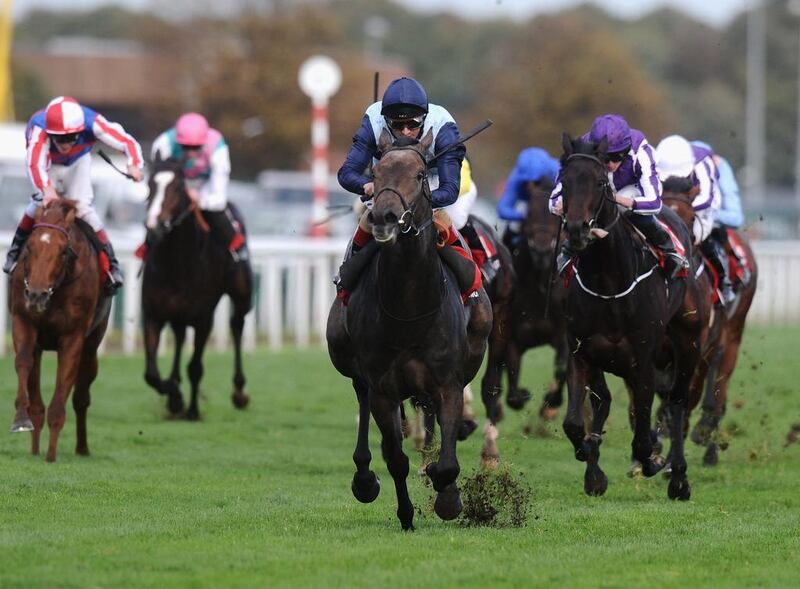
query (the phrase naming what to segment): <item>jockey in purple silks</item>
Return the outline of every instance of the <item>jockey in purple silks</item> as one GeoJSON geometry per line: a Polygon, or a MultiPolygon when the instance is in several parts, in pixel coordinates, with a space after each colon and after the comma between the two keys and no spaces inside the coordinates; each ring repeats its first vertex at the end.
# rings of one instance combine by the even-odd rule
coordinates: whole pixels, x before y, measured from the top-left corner
{"type": "MultiPolygon", "coordinates": [[[[584,141],[590,141],[598,145],[604,138],[608,141],[605,162],[616,202],[631,213],[627,217],[649,242],[664,253],[666,276],[674,277],[683,269],[688,268],[689,264],[685,257],[678,253],[670,235],[654,217],[661,211],[661,182],[658,174],[654,151],[641,131],[630,128],[626,120],[619,114],[609,114],[596,117],[589,132],[580,138],[584,141]]],[[[558,216],[562,215],[561,183],[559,181],[551,194],[550,211],[558,216]]],[[[573,254],[566,243],[560,252],[557,264],[559,272],[564,271],[573,254]]]]}
{"type": "Polygon", "coordinates": [[[736,298],[729,275],[727,254],[720,240],[712,238],[713,231],[722,202],[722,195],[718,181],[719,173],[713,150],[708,147],[690,144],[686,139],[678,135],[671,135],[662,140],[656,148],[658,163],[659,175],[666,189],[682,193],[695,194],[692,204],[695,214],[695,220],[692,229],[694,241],[714,267],[720,279],[720,287],[723,301],[727,306],[736,298]]]}
{"type": "Polygon", "coordinates": [[[94,195],[90,172],[92,147],[99,141],[127,155],[127,173],[137,182],[143,179],[143,159],[139,143],[118,124],[110,122],[100,114],[69,97],[59,96],[31,117],[26,128],[27,170],[30,179],[36,190],[17,229],[3,269],[7,273],[12,273],[22,248],[33,228],[35,211],[63,196],[77,201],[77,216],[92,227],[110,262],[109,276],[112,289],[121,288],[124,277],[102,221],[93,206],[94,195]]]}

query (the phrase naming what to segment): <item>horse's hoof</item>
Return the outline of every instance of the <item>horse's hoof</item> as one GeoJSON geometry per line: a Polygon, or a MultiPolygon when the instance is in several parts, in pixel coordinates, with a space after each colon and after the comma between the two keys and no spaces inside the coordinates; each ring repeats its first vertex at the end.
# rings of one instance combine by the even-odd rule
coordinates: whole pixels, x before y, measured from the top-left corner
{"type": "Polygon", "coordinates": [[[87,457],[91,454],[90,453],[88,447],[77,447],[76,450],[76,455],[87,457]]]}
{"type": "Polygon", "coordinates": [[[628,477],[633,478],[638,477],[643,475],[642,463],[640,461],[633,459],[627,474],[628,477]]]}
{"type": "Polygon", "coordinates": [[[461,424],[458,431],[457,437],[458,441],[463,441],[467,439],[478,427],[478,423],[474,420],[462,420],[461,424]]]}
{"type": "Polygon", "coordinates": [[[717,448],[716,444],[709,444],[703,458],[703,462],[704,466],[716,466],[718,463],[719,457],[717,448]]]}
{"type": "Polygon", "coordinates": [[[606,492],[608,485],[608,481],[607,477],[599,467],[587,468],[585,475],[584,486],[585,493],[590,496],[601,496],[606,492]]]}
{"type": "Polygon", "coordinates": [[[54,451],[48,450],[46,457],[46,462],[51,463],[55,462],[56,460],[56,452],[54,451]]]}
{"type": "Polygon", "coordinates": [[[642,463],[642,474],[646,477],[652,477],[664,468],[666,464],[664,458],[659,455],[653,455],[642,463]]]}
{"type": "Polygon", "coordinates": [[[519,388],[514,395],[509,394],[507,397],[506,402],[508,406],[517,411],[522,410],[527,402],[531,400],[532,396],[527,389],[519,388]]]}
{"type": "Polygon", "coordinates": [[[359,473],[355,473],[351,484],[351,490],[356,499],[363,503],[371,503],[377,498],[380,492],[380,480],[373,471],[369,471],[365,476],[360,476],[359,473]]]}
{"type": "Polygon", "coordinates": [[[184,409],[184,403],[181,394],[173,394],[168,397],[168,402],[167,404],[169,412],[174,416],[180,414],[184,409]]]}
{"type": "Polygon", "coordinates": [[[547,404],[543,404],[539,412],[540,417],[545,421],[553,421],[557,418],[558,414],[558,409],[547,404]]]}
{"type": "Polygon", "coordinates": [[[668,497],[673,500],[688,501],[691,496],[691,487],[688,481],[684,476],[679,480],[671,480],[668,487],[668,497]]]}
{"type": "Polygon", "coordinates": [[[249,404],[250,398],[246,393],[239,391],[232,393],[232,401],[235,408],[240,409],[244,409],[249,404]]]}
{"type": "Polygon", "coordinates": [[[700,424],[697,424],[692,430],[690,437],[693,443],[697,445],[706,445],[708,437],[708,433],[701,430],[700,424]]]}
{"type": "Polygon", "coordinates": [[[186,420],[191,421],[199,421],[200,419],[200,415],[199,411],[195,408],[189,408],[185,414],[186,420]]]}
{"type": "Polygon", "coordinates": [[[453,520],[461,513],[463,506],[458,488],[454,483],[445,489],[437,494],[434,505],[434,511],[442,520],[447,521],[453,520]]]}
{"type": "Polygon", "coordinates": [[[12,424],[10,429],[10,433],[18,433],[29,432],[34,431],[34,427],[32,421],[28,418],[24,418],[26,419],[17,420],[12,424]]]}

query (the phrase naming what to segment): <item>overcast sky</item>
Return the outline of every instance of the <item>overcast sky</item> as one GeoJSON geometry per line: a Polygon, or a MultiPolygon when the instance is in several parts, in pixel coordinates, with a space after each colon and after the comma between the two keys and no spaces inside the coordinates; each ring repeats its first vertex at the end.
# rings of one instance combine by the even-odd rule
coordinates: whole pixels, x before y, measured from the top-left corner
{"type": "MultiPolygon", "coordinates": [[[[551,12],[580,4],[586,0],[394,0],[399,3],[421,11],[447,10],[468,18],[501,17],[524,17],[544,12],[551,12]]],[[[601,3],[595,0],[596,4],[602,5],[605,10],[622,17],[635,18],[660,6],[669,5],[681,10],[704,22],[714,26],[724,26],[748,6],[753,4],[756,0],[613,0],[601,3]]],[[[145,8],[159,4],[153,0],[14,0],[14,9],[17,19],[32,7],[48,7],[56,9],[86,9],[109,3],[119,4],[135,8],[145,8]]]]}

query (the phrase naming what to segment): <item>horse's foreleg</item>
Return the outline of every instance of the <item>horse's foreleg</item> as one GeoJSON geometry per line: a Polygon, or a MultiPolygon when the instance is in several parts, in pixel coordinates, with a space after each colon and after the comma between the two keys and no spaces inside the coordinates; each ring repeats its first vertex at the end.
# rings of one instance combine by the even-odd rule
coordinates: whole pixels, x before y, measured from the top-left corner
{"type": "Polygon", "coordinates": [[[590,431],[584,442],[584,451],[587,461],[584,484],[585,493],[594,496],[603,495],[607,489],[608,483],[607,477],[599,466],[599,459],[600,455],[599,448],[602,442],[603,429],[610,410],[611,400],[611,395],[608,389],[603,372],[597,369],[593,369],[590,376],[590,388],[588,392],[592,409],[592,421],[590,431]]]}
{"type": "Polygon", "coordinates": [[[41,394],[41,364],[42,350],[37,347],[34,353],[34,364],[29,376],[28,395],[30,401],[30,405],[28,411],[33,424],[33,429],[31,433],[31,453],[38,456],[40,449],[40,438],[44,423],[45,407],[41,394]]]}
{"type": "Polygon", "coordinates": [[[67,400],[76,380],[81,360],[81,356],[85,338],[81,331],[78,335],[62,336],[59,341],[57,377],[54,395],[47,409],[47,420],[50,432],[48,448],[46,458],[47,462],[54,462],[56,458],[58,439],[65,422],[66,414],[66,404],[67,400]]]}
{"type": "Polygon", "coordinates": [[[77,455],[89,456],[87,433],[87,412],[91,402],[90,387],[97,375],[98,369],[98,362],[96,350],[84,348],[76,381],[73,399],[73,405],[76,415],[77,436],[76,445],[76,451],[77,455]]]}
{"type": "Polygon", "coordinates": [[[15,402],[15,417],[10,429],[11,433],[17,433],[35,430],[34,424],[31,420],[28,411],[30,405],[29,396],[29,385],[30,377],[35,365],[35,345],[37,333],[34,327],[16,315],[13,318],[13,336],[15,352],[15,367],[18,379],[18,387],[15,402]]]}
{"type": "Polygon", "coordinates": [[[168,396],[167,407],[173,415],[183,412],[183,400],[179,390],[162,380],[159,371],[157,357],[161,332],[164,326],[164,321],[151,318],[145,315],[144,324],[144,337],[146,361],[145,381],[161,395],[168,396]]]}
{"type": "Polygon", "coordinates": [[[232,400],[234,407],[241,409],[247,406],[250,400],[244,389],[246,380],[243,372],[241,347],[245,316],[250,309],[250,301],[249,297],[242,300],[233,300],[234,306],[234,310],[230,320],[230,326],[233,338],[234,348],[234,370],[232,400]]]}
{"type": "Polygon", "coordinates": [[[699,333],[687,328],[676,332],[674,336],[676,343],[676,380],[669,397],[671,425],[670,436],[671,440],[670,453],[670,482],[668,488],[668,495],[670,499],[689,500],[691,493],[691,489],[687,475],[687,466],[684,450],[684,445],[687,422],[687,408],[689,393],[689,388],[692,383],[701,355],[699,349],[699,333]]]}
{"type": "Polygon", "coordinates": [[[567,359],[569,351],[567,344],[566,337],[563,335],[557,339],[555,347],[554,372],[554,380],[551,384],[548,391],[545,396],[540,411],[540,416],[544,419],[550,421],[555,419],[557,414],[557,409],[563,404],[563,391],[566,381],[567,359]]]}
{"type": "Polygon", "coordinates": [[[212,319],[209,315],[202,323],[195,325],[195,332],[194,349],[193,354],[188,366],[188,372],[191,388],[191,396],[186,418],[192,420],[196,420],[200,417],[198,405],[199,388],[199,384],[204,372],[202,360],[203,352],[211,330],[212,323],[212,319]]]}
{"type": "Polygon", "coordinates": [[[358,378],[353,378],[352,382],[357,398],[359,406],[359,414],[357,440],[353,458],[357,470],[353,477],[351,488],[354,496],[363,503],[370,503],[376,499],[380,491],[380,481],[374,472],[369,469],[372,457],[369,447],[369,429],[370,415],[369,392],[367,385],[358,378]]]}
{"type": "Polygon", "coordinates": [[[370,391],[369,402],[372,414],[382,434],[382,453],[395,485],[398,506],[397,513],[403,530],[413,530],[413,522],[414,508],[409,496],[407,486],[407,478],[409,471],[409,461],[402,449],[402,430],[398,405],[375,393],[375,391],[370,391]]]}
{"type": "Polygon", "coordinates": [[[567,436],[573,445],[576,459],[580,461],[587,461],[584,443],[586,429],[584,418],[584,404],[589,372],[588,364],[581,358],[573,354],[569,356],[567,375],[568,399],[567,411],[563,423],[563,428],[567,436]]]}
{"type": "Polygon", "coordinates": [[[441,440],[440,451],[438,460],[427,467],[426,471],[432,482],[434,488],[437,492],[434,509],[438,516],[445,520],[451,520],[458,516],[463,507],[456,482],[460,469],[456,453],[457,434],[460,423],[462,411],[463,397],[460,387],[456,384],[447,388],[443,388],[433,394],[440,427],[441,440]]]}
{"type": "Polygon", "coordinates": [[[175,351],[169,381],[169,385],[175,388],[180,394],[181,372],[181,365],[182,349],[184,345],[186,336],[186,325],[182,323],[172,322],[170,323],[175,339],[175,351]]]}

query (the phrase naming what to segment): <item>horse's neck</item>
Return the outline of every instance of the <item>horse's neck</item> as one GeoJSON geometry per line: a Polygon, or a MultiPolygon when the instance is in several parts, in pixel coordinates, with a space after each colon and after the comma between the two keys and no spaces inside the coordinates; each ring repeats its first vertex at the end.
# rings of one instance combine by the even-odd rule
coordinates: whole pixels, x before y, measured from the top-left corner
{"type": "Polygon", "coordinates": [[[202,243],[197,237],[198,228],[194,220],[190,218],[174,228],[157,246],[158,257],[169,261],[171,267],[185,273],[192,273],[197,266],[202,256],[202,243]]]}
{"type": "Polygon", "coordinates": [[[381,299],[385,306],[395,309],[402,309],[407,316],[410,311],[415,312],[427,310],[424,302],[437,303],[441,296],[441,283],[440,264],[435,245],[435,232],[429,228],[417,237],[401,238],[394,246],[382,248],[378,268],[378,277],[381,299]]]}
{"type": "Polygon", "coordinates": [[[578,262],[578,270],[584,283],[589,282],[594,290],[603,293],[613,293],[626,289],[635,278],[638,267],[637,261],[639,254],[636,244],[633,240],[629,229],[625,223],[619,221],[604,238],[598,239],[580,255],[578,262]]]}

